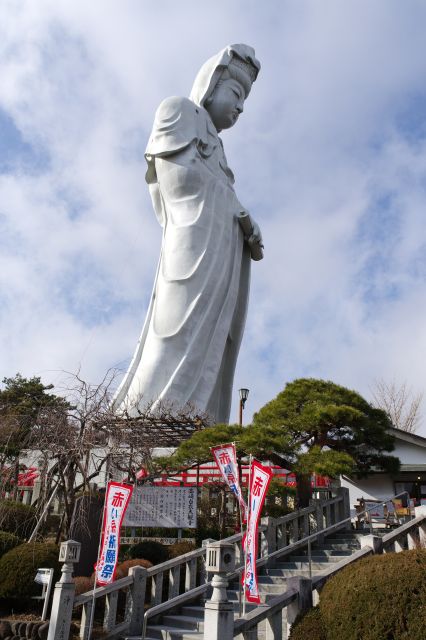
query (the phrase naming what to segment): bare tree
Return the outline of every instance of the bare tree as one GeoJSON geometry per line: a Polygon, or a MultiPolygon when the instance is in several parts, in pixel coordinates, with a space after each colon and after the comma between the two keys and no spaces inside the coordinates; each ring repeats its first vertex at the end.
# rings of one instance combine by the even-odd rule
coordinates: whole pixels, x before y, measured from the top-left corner
{"type": "Polygon", "coordinates": [[[53,492],[59,491],[64,504],[64,510],[58,540],[62,527],[69,533],[77,496],[83,491],[90,496],[93,481],[103,484],[104,479],[124,479],[131,482],[136,482],[140,469],[144,468],[147,481],[158,471],[152,459],[152,450],[157,447],[175,447],[192,433],[207,426],[207,417],[199,414],[191,407],[179,408],[163,405],[153,411],[149,403],[142,409],[139,403],[118,414],[112,402],[116,371],[110,370],[99,384],[91,384],[83,380],[79,374],[69,374],[61,390],[67,401],[66,410],[44,410],[31,432],[30,447],[39,453],[41,489],[37,506],[40,516],[45,513],[53,492]]]}
{"type": "Polygon", "coordinates": [[[423,393],[414,393],[412,389],[408,387],[406,383],[398,384],[395,381],[387,382],[382,379],[375,382],[374,387],[372,390],[373,404],[386,412],[391,420],[394,427],[407,432],[412,433],[416,432],[420,425],[421,421],[421,406],[423,398],[423,393]]]}

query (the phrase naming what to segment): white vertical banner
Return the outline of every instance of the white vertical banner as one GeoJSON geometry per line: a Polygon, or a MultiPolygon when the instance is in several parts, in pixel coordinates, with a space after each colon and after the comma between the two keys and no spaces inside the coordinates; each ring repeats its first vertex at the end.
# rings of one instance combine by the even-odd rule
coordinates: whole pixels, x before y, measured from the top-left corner
{"type": "Polygon", "coordinates": [[[239,479],[238,466],[235,447],[234,443],[230,443],[211,447],[212,456],[214,456],[216,463],[225,482],[235,496],[239,503],[243,522],[246,522],[247,516],[247,507],[243,497],[239,479]]]}
{"type": "Polygon", "coordinates": [[[111,583],[114,579],[118,558],[120,542],[120,530],[125,512],[133,491],[133,486],[110,481],[107,486],[104,510],[102,532],[102,538],[98,560],[96,566],[96,583],[99,585],[106,585],[111,583]]]}
{"type": "Polygon", "coordinates": [[[245,546],[245,566],[242,579],[243,588],[247,601],[259,604],[260,600],[257,577],[257,566],[256,566],[258,550],[258,524],[266,495],[273,473],[271,469],[262,465],[255,460],[252,465],[251,476],[249,499],[249,513],[248,518],[247,531],[244,542],[245,546]]]}

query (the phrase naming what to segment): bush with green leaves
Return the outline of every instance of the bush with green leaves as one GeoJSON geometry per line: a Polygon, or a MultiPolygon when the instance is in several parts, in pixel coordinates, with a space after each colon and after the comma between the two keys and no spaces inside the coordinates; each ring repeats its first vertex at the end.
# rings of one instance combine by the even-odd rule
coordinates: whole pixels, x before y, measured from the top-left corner
{"type": "Polygon", "coordinates": [[[129,559],[141,558],[149,561],[154,565],[167,561],[169,558],[169,552],[166,546],[156,541],[151,540],[147,540],[138,543],[132,546],[128,549],[127,555],[129,559]]]}
{"type": "Polygon", "coordinates": [[[35,510],[34,507],[18,502],[10,500],[2,500],[0,503],[0,529],[13,534],[21,538],[28,538],[36,524],[35,510]]]}
{"type": "Polygon", "coordinates": [[[52,543],[34,542],[36,543],[25,543],[15,547],[3,555],[0,559],[0,598],[13,598],[23,600],[29,599],[34,596],[40,595],[41,591],[40,585],[36,584],[34,581],[38,568],[52,568],[55,570],[54,581],[58,580],[60,575],[59,552],[58,546],[52,543]]]}
{"type": "Polygon", "coordinates": [[[19,537],[11,533],[3,531],[0,531],[0,558],[6,553],[23,542],[19,537]]]}
{"type": "Polygon", "coordinates": [[[321,593],[319,608],[313,609],[292,629],[291,640],[303,640],[308,637],[317,640],[424,640],[426,624],[426,549],[418,549],[397,553],[390,553],[365,558],[348,566],[328,581],[321,593]],[[312,635],[315,625],[317,635],[312,635]]]}
{"type": "Polygon", "coordinates": [[[182,555],[190,552],[196,550],[196,544],[188,540],[182,538],[173,544],[169,546],[168,550],[170,559],[176,558],[182,555]]]}
{"type": "Polygon", "coordinates": [[[398,553],[390,553],[366,558],[347,567],[326,584],[321,594],[320,605],[321,615],[327,630],[327,640],[359,640],[373,640],[389,638],[393,640],[424,640],[426,623],[426,551],[420,549],[398,553]]]}
{"type": "Polygon", "coordinates": [[[311,609],[302,617],[297,618],[291,629],[289,640],[327,640],[327,637],[322,620],[320,611],[318,606],[311,609]]]}

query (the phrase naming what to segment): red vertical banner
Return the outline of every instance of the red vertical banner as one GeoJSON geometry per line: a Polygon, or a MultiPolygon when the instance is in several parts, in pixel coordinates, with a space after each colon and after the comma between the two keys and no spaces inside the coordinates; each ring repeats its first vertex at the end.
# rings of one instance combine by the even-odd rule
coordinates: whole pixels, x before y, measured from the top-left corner
{"type": "Polygon", "coordinates": [[[267,491],[273,474],[271,469],[262,465],[255,460],[252,465],[249,499],[249,512],[246,537],[245,538],[245,566],[242,579],[243,588],[247,601],[259,604],[260,602],[257,575],[258,531],[258,525],[267,491]]]}
{"type": "Polygon", "coordinates": [[[246,522],[247,507],[243,497],[239,479],[238,466],[235,447],[234,443],[232,443],[211,447],[211,450],[221,474],[225,482],[235,496],[239,503],[243,522],[246,522]]]}
{"type": "Polygon", "coordinates": [[[107,486],[104,510],[102,532],[102,539],[98,561],[96,567],[96,583],[103,586],[111,583],[114,579],[118,558],[120,543],[120,532],[122,521],[133,491],[133,486],[110,481],[107,486]]]}

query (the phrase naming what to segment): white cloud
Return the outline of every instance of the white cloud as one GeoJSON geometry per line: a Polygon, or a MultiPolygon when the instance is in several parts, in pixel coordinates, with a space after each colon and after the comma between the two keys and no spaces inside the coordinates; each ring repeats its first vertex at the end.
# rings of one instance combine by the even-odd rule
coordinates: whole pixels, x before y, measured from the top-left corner
{"type": "Polygon", "coordinates": [[[144,181],[143,150],[157,104],[167,95],[188,93],[200,63],[229,42],[247,42],[255,47],[263,68],[238,125],[223,136],[228,159],[237,177],[237,193],[261,225],[267,250],[264,263],[254,264],[251,306],[234,387],[250,386],[247,416],[280,391],[287,380],[303,375],[320,376],[356,388],[367,395],[375,377],[405,380],[416,390],[422,390],[424,376],[425,232],[424,215],[426,201],[425,108],[426,44],[423,31],[426,9],[422,2],[356,1],[249,3],[163,3],[49,0],[21,5],[6,1],[0,10],[0,107],[12,120],[25,143],[34,149],[33,166],[20,162],[18,141],[15,166],[0,176],[0,277],[2,374],[41,374],[48,383],[56,371],[81,369],[92,379],[101,378],[107,368],[130,358],[140,331],[155,271],[161,237],[144,181]]]}

